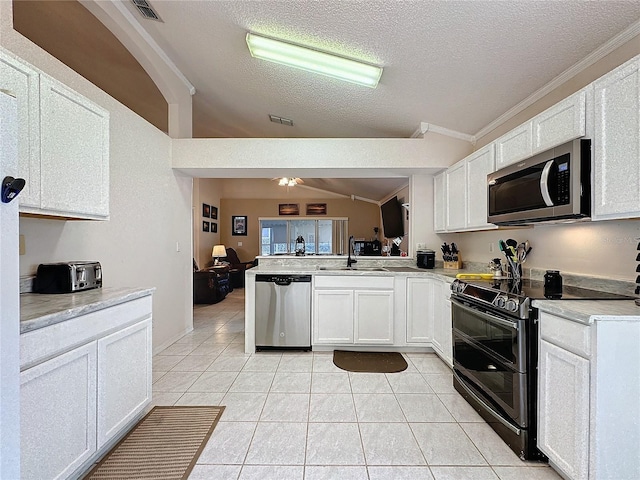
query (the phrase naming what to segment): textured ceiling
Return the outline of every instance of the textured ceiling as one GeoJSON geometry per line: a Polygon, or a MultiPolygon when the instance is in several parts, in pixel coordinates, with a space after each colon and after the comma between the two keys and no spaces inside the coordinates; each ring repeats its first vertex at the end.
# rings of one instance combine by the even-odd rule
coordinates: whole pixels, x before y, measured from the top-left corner
{"type": "Polygon", "coordinates": [[[399,1],[290,0],[286,1],[190,1],[150,0],[164,23],[141,19],[129,1],[124,1],[139,21],[198,91],[194,98],[194,137],[409,137],[422,121],[472,135],[566,70],[640,18],[640,1],[535,0],[399,1]],[[251,58],[244,39],[248,30],[360,59],[385,67],[379,87],[374,90],[251,58]],[[294,120],[293,128],[268,122],[268,113],[294,120]]]}

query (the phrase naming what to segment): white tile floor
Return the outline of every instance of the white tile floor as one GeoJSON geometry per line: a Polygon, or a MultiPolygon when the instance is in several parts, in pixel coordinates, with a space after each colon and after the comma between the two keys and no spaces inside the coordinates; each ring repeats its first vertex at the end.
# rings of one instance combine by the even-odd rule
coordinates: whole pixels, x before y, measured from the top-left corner
{"type": "Polygon", "coordinates": [[[236,289],[217,305],[198,305],[194,307],[194,330],[153,358],[153,402],[157,405],[225,405],[226,409],[191,475],[190,480],[271,480],[386,480],[516,480],[551,480],[561,478],[547,465],[520,461],[502,441],[453,388],[450,371],[434,354],[406,354],[409,366],[405,372],[390,374],[347,373],[334,366],[331,353],[273,353],[244,354],[244,291],[236,289]]]}

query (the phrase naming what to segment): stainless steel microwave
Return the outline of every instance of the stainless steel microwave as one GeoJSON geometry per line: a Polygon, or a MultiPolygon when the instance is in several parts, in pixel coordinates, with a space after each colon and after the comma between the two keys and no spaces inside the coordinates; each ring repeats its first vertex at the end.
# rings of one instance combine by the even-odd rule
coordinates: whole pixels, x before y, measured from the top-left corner
{"type": "Polygon", "coordinates": [[[488,175],[488,222],[498,225],[518,225],[559,220],[585,218],[590,216],[591,202],[590,180],[591,162],[591,141],[587,139],[577,139],[511,165],[488,175]]]}

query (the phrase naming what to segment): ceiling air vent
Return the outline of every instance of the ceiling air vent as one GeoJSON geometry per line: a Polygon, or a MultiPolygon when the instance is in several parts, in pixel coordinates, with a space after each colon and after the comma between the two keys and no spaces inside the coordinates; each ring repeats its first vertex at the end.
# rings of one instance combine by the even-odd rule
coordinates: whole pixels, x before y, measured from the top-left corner
{"type": "Polygon", "coordinates": [[[271,122],[282,124],[288,126],[293,126],[293,122],[292,120],[277,116],[270,114],[269,113],[269,118],[271,122]]]}
{"type": "Polygon", "coordinates": [[[146,0],[132,0],[132,2],[137,9],[144,18],[158,21],[162,22],[162,21],[156,12],[146,0]]]}

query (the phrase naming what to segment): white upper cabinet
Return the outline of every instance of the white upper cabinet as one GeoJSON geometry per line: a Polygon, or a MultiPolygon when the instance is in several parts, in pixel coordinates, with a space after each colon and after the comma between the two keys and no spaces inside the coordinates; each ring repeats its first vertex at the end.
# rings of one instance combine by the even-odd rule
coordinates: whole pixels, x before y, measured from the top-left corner
{"type": "Polygon", "coordinates": [[[18,110],[18,148],[19,176],[26,179],[27,183],[18,198],[21,206],[39,207],[40,203],[40,134],[39,111],[39,75],[36,70],[10,56],[0,53],[0,89],[5,90],[16,97],[18,110]]]}
{"type": "Polygon", "coordinates": [[[531,156],[533,151],[532,142],[533,133],[532,132],[532,122],[530,121],[515,128],[495,141],[496,157],[496,169],[498,170],[516,162],[531,156]]]}
{"type": "Polygon", "coordinates": [[[497,228],[494,224],[487,224],[487,175],[495,170],[494,143],[480,149],[454,165],[444,172],[434,177],[434,228],[436,232],[451,232],[497,228]]]}
{"type": "Polygon", "coordinates": [[[475,152],[466,159],[467,165],[467,222],[466,227],[472,229],[478,229],[497,228],[495,225],[487,223],[487,205],[488,201],[487,184],[487,175],[495,170],[494,144],[492,143],[475,152]]]}
{"type": "Polygon", "coordinates": [[[594,82],[595,98],[594,107],[595,127],[593,145],[594,162],[593,175],[593,198],[592,219],[640,218],[640,56],[594,82]]]}
{"type": "Polygon", "coordinates": [[[445,219],[447,202],[445,184],[445,176],[446,172],[442,172],[434,177],[434,228],[435,232],[442,232],[446,231],[445,219]]]}
{"type": "Polygon", "coordinates": [[[19,197],[20,213],[86,219],[107,219],[109,214],[109,112],[26,63],[0,51],[0,88],[16,96],[18,103],[18,137],[19,176],[26,180],[26,185],[19,197]]]}
{"type": "Polygon", "coordinates": [[[554,105],[535,117],[507,133],[495,141],[496,157],[496,171],[538,153],[549,149],[585,135],[586,129],[586,88],[554,105]]]}
{"type": "Polygon", "coordinates": [[[46,76],[41,76],[40,98],[41,114],[41,211],[55,215],[68,215],[81,218],[107,218],[109,213],[109,115],[107,111],[56,81],[46,76]]]}
{"type": "Polygon", "coordinates": [[[532,120],[533,130],[533,154],[541,152],[575,139],[585,135],[586,119],[586,90],[582,90],[558,103],[537,116],[532,120]]]}
{"type": "Polygon", "coordinates": [[[446,204],[446,220],[445,222],[447,231],[454,231],[464,229],[466,224],[467,180],[466,161],[462,160],[448,169],[445,174],[446,204]]]}

